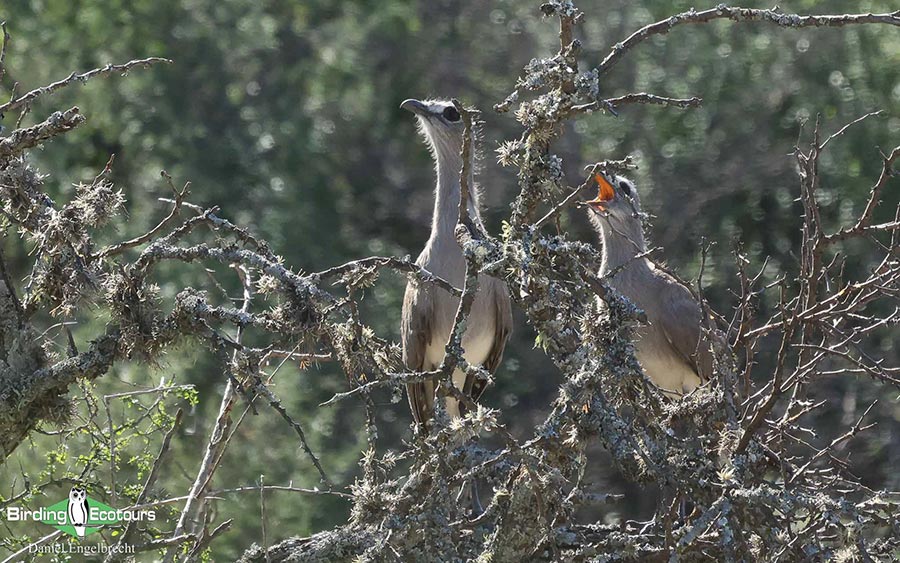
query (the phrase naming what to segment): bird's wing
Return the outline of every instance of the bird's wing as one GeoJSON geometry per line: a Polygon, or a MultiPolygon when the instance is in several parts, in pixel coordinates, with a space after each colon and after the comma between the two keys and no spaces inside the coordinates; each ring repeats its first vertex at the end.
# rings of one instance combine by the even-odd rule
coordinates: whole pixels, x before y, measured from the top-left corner
{"type": "MultiPolygon", "coordinates": [[[[491,278],[493,289],[492,305],[494,316],[494,338],[493,343],[483,367],[493,375],[501,363],[503,353],[512,328],[512,316],[510,298],[506,284],[499,280],[491,278]]],[[[476,401],[480,398],[486,387],[486,381],[467,376],[463,390],[476,401]]]]}
{"type": "Polygon", "coordinates": [[[702,308],[688,287],[663,272],[657,271],[658,278],[664,281],[660,291],[661,306],[666,314],[660,314],[658,321],[661,325],[662,332],[676,353],[695,371],[702,381],[708,381],[712,375],[713,356],[709,348],[709,343],[702,329],[703,323],[702,308]]]}
{"type": "MultiPolygon", "coordinates": [[[[401,332],[403,359],[407,369],[414,371],[425,371],[425,353],[432,334],[433,302],[431,288],[410,283],[406,289],[402,310],[401,332]]],[[[431,380],[406,384],[410,407],[416,422],[423,425],[430,419],[434,400],[434,384],[431,380]]]]}

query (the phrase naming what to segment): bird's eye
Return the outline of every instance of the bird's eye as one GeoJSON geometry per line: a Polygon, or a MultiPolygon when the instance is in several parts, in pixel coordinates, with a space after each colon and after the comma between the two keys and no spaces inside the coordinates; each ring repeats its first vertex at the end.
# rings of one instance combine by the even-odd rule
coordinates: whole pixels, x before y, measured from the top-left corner
{"type": "Polygon", "coordinates": [[[631,197],[633,196],[632,188],[630,184],[627,182],[623,181],[619,183],[619,186],[623,193],[628,196],[631,197]]]}
{"type": "Polygon", "coordinates": [[[455,122],[459,121],[461,117],[459,113],[455,107],[449,106],[443,110],[442,114],[445,119],[450,122],[455,122]]]}

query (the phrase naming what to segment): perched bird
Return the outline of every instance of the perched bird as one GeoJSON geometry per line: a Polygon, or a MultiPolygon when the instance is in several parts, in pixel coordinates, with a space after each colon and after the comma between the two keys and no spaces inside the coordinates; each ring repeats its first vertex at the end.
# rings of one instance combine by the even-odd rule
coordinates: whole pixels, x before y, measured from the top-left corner
{"type": "Polygon", "coordinates": [[[608,277],[611,285],[646,313],[647,323],[638,329],[635,338],[635,354],[646,375],[669,397],[678,397],[693,390],[711,377],[713,361],[707,337],[702,329],[703,314],[701,306],[688,287],[661,269],[643,255],[647,250],[641,218],[640,200],[634,184],[626,178],[615,176],[611,181],[597,173],[598,197],[587,202],[591,221],[602,241],[602,259],[599,275],[608,277]]]}
{"type": "MultiPolygon", "coordinates": [[[[451,102],[437,100],[421,101],[407,98],[400,107],[417,115],[419,128],[432,152],[436,165],[437,180],[430,238],[416,261],[418,265],[458,288],[464,284],[466,265],[464,256],[455,236],[461,193],[460,180],[464,126],[459,113],[451,102]]],[[[409,370],[428,371],[436,369],[441,365],[460,299],[432,284],[409,283],[406,289],[402,312],[401,332],[404,362],[409,370]]],[[[462,340],[465,360],[472,365],[480,365],[493,374],[499,365],[512,325],[510,299],[505,282],[482,274],[462,340]]],[[[412,414],[419,425],[425,428],[432,415],[436,386],[433,380],[408,384],[407,389],[412,414]]],[[[485,389],[484,381],[470,377],[457,368],[452,375],[454,385],[477,401],[485,389]]],[[[472,189],[468,201],[468,213],[474,223],[483,228],[479,210],[477,190],[472,189]]],[[[450,417],[460,417],[461,410],[457,400],[448,396],[445,405],[450,417]]],[[[469,176],[468,185],[473,186],[473,177],[469,176]]]]}

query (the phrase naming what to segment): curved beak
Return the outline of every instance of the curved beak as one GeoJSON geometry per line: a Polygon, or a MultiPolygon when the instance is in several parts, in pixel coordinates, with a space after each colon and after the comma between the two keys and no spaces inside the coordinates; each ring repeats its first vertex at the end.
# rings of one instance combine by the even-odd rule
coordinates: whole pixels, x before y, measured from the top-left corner
{"type": "Polygon", "coordinates": [[[599,173],[595,173],[594,179],[598,186],[598,196],[595,198],[584,203],[602,212],[606,212],[606,207],[604,204],[614,199],[615,197],[615,192],[611,183],[607,180],[603,174],[599,173]]]}
{"type": "Polygon", "coordinates": [[[400,108],[411,112],[417,115],[426,116],[430,114],[428,107],[422,102],[418,100],[414,99],[406,99],[400,104],[400,108]]]}

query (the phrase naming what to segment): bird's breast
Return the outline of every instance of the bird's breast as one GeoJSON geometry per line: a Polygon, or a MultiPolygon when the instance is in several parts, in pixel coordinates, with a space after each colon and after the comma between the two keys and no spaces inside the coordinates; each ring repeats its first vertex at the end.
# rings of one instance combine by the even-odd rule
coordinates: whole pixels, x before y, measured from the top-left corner
{"type": "MultiPolygon", "coordinates": [[[[489,288],[482,286],[477,293],[468,317],[462,343],[465,358],[468,363],[479,365],[486,361],[494,344],[496,321],[494,313],[495,308],[491,302],[492,296],[489,288]]],[[[435,295],[435,313],[432,336],[426,351],[426,360],[437,367],[443,361],[445,347],[451,332],[459,304],[459,299],[442,290],[435,295]]]]}
{"type": "Polygon", "coordinates": [[[635,343],[636,348],[635,355],[645,374],[653,383],[671,397],[678,397],[694,390],[701,384],[701,380],[692,368],[675,356],[670,354],[660,354],[639,336],[635,343]]]}
{"type": "MultiPolygon", "coordinates": [[[[635,356],[647,377],[669,396],[675,398],[692,391],[701,385],[702,381],[696,372],[673,350],[671,344],[663,333],[657,314],[660,305],[653,300],[655,296],[651,287],[640,288],[628,276],[622,276],[622,279],[614,279],[612,284],[614,288],[643,310],[647,318],[647,324],[641,326],[636,329],[634,335],[635,356]]],[[[605,303],[598,297],[600,308],[605,307],[605,303]]]]}

